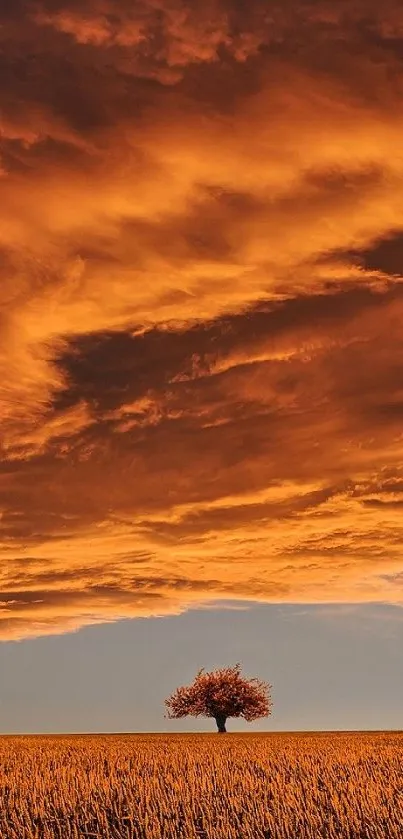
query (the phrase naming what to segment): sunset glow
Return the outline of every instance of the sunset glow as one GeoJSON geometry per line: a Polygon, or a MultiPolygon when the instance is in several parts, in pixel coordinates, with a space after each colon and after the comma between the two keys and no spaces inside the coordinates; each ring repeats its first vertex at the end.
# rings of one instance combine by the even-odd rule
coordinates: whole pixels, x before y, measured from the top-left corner
{"type": "Polygon", "coordinates": [[[397,0],[289,0],[208,0],[199,3],[171,0],[0,0],[0,548],[1,554],[0,639],[7,640],[62,633],[127,617],[174,615],[216,601],[275,603],[381,603],[403,606],[403,107],[403,10],[397,0]]]}

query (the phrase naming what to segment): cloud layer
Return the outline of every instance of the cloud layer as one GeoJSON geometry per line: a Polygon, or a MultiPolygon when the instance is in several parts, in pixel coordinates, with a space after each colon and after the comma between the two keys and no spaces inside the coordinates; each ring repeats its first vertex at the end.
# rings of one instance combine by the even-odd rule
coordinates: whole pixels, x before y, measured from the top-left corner
{"type": "Polygon", "coordinates": [[[312,603],[380,601],[402,605],[403,559],[403,173],[402,128],[403,13],[396,2],[266,2],[158,0],[0,1],[0,534],[1,538],[0,637],[10,639],[75,630],[84,625],[126,617],[173,614],[215,600],[312,603]]]}

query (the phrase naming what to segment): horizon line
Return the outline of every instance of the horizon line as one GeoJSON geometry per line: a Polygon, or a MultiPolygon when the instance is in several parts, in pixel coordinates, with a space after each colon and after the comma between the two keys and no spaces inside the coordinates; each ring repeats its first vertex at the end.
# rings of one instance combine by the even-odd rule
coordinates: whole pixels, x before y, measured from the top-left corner
{"type": "MultiPolygon", "coordinates": [[[[161,735],[166,736],[180,737],[186,735],[193,735],[197,736],[204,735],[216,735],[217,731],[206,731],[186,731],[180,732],[158,731],[96,731],[92,732],[88,731],[56,732],[6,732],[0,733],[0,738],[9,737],[51,737],[80,736],[139,736],[150,735],[157,736],[161,735]]],[[[403,734],[403,729],[392,728],[384,729],[373,729],[369,728],[363,729],[350,729],[298,729],[243,731],[227,731],[226,734],[243,735],[271,735],[273,736],[283,734],[348,734],[399,733],[403,734]]]]}

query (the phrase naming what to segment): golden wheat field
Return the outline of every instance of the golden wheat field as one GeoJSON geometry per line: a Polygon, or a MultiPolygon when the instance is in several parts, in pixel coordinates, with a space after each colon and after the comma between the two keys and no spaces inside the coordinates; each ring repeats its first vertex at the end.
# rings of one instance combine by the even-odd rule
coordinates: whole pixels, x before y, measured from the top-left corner
{"type": "Polygon", "coordinates": [[[245,839],[312,839],[342,837],[349,839],[403,839],[403,782],[402,777],[403,733],[229,734],[223,737],[213,734],[188,735],[4,736],[0,738],[0,839],[78,839],[245,839]]]}

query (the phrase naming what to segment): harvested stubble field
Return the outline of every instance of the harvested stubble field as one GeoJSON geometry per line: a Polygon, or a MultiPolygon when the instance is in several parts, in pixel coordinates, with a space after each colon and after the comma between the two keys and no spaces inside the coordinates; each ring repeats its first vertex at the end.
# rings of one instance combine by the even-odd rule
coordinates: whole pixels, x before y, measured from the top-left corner
{"type": "Polygon", "coordinates": [[[306,839],[344,837],[348,839],[403,839],[403,733],[249,734],[230,734],[224,735],[117,735],[40,737],[38,736],[0,737],[0,839],[144,839],[306,839]]]}

